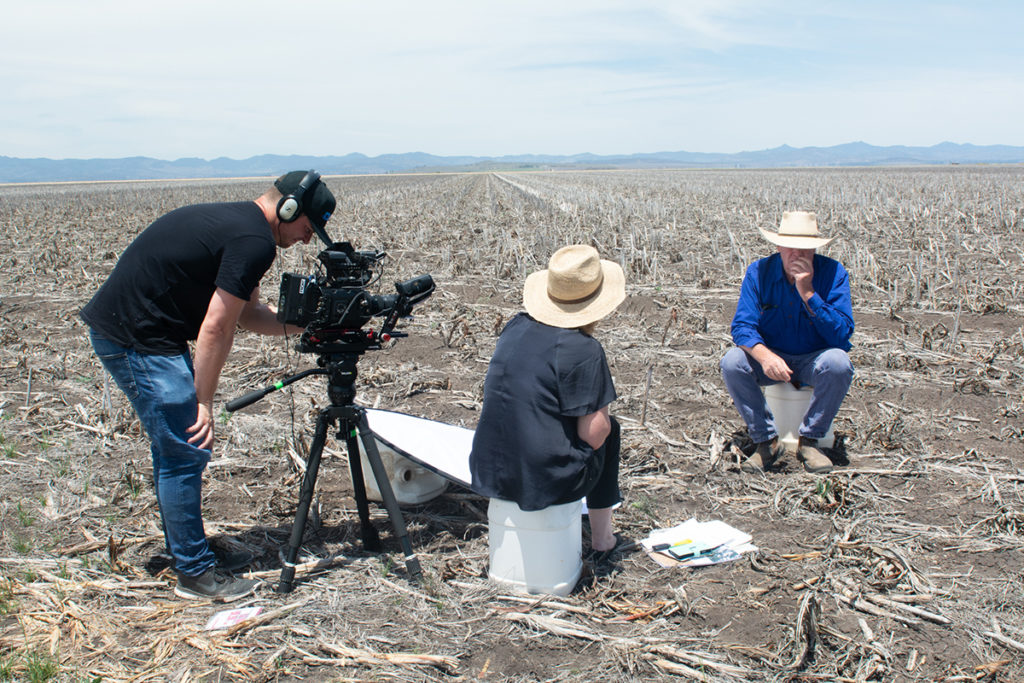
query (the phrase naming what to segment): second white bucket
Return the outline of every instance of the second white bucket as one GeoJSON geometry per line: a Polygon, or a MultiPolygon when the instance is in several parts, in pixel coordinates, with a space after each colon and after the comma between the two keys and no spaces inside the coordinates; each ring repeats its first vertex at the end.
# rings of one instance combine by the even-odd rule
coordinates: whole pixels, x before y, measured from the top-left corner
{"type": "MultiPolygon", "coordinates": [[[[389,480],[397,502],[401,505],[414,505],[426,502],[443,493],[447,486],[447,479],[405,457],[377,439],[376,443],[382,463],[389,480]]],[[[359,440],[360,455],[364,482],[368,499],[379,502],[383,500],[363,447],[362,441],[359,440]]]]}
{"type": "MultiPolygon", "coordinates": [[[[788,382],[780,382],[764,387],[764,393],[767,404],[775,419],[775,425],[781,441],[787,449],[795,451],[798,445],[799,433],[799,428],[810,404],[813,393],[813,387],[804,387],[798,390],[788,382]]],[[[818,439],[818,445],[830,449],[834,443],[834,437],[832,424],[823,438],[818,439]]]]}
{"type": "Polygon", "coordinates": [[[573,590],[582,573],[582,501],[548,507],[539,511],[524,511],[514,502],[491,498],[488,507],[489,535],[489,578],[506,585],[519,592],[565,596],[573,590]]]}

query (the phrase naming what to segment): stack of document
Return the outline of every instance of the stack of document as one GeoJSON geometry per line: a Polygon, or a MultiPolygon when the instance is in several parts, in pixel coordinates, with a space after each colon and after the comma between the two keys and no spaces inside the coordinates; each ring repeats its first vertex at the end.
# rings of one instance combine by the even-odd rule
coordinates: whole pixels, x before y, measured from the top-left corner
{"type": "Polygon", "coordinates": [[[751,542],[751,536],[721,521],[716,520],[701,522],[691,519],[672,528],[655,530],[641,543],[651,558],[664,567],[682,566],[693,567],[705,566],[738,559],[742,553],[758,550],[751,542]]]}

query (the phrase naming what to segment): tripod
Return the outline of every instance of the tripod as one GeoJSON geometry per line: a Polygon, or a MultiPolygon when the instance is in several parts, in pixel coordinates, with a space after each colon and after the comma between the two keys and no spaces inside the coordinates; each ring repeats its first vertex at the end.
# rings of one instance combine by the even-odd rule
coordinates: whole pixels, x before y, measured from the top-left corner
{"type": "Polygon", "coordinates": [[[367,420],[365,409],[354,404],[358,356],[369,347],[366,342],[354,339],[317,345],[319,367],[303,371],[264,389],[258,390],[230,402],[225,407],[231,412],[252,403],[269,393],[310,375],[327,375],[330,405],[319,412],[300,490],[299,499],[277,591],[284,594],[292,591],[297,560],[303,537],[329,427],[337,424],[337,438],[345,440],[357,509],[360,521],[362,542],[365,550],[376,551],[381,547],[378,531],[371,523],[359,447],[361,442],[391,522],[405,557],[406,568],[413,579],[419,581],[422,575],[420,564],[408,539],[407,529],[367,420]]]}

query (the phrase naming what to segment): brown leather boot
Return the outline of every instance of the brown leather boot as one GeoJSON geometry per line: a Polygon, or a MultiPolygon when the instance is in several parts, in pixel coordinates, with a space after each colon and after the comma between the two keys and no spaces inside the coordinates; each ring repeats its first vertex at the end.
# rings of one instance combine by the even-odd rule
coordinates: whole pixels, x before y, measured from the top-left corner
{"type": "Polygon", "coordinates": [[[777,436],[769,441],[757,443],[753,454],[741,464],[741,470],[748,473],[755,474],[763,474],[765,469],[769,468],[781,453],[782,448],[777,436]]]}
{"type": "Polygon", "coordinates": [[[800,436],[798,445],[797,454],[798,459],[802,462],[805,470],[811,473],[826,473],[832,471],[833,467],[832,462],[817,445],[817,439],[811,439],[806,437],[800,436]]]}

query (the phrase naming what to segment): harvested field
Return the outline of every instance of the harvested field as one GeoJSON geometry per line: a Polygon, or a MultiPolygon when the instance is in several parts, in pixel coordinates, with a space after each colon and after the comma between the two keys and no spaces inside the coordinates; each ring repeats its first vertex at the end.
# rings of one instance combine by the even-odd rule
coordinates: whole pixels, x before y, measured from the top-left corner
{"type": "MultiPolygon", "coordinates": [[[[363,552],[342,443],[329,439],[303,553],[322,565],[303,571],[294,593],[259,592],[260,617],[223,632],[203,630],[217,606],[178,600],[172,595],[173,575],[149,561],[164,548],[149,476],[149,449],[126,398],[107,387],[77,315],[135,234],[161,213],[186,203],[255,198],[265,180],[0,186],[0,680],[212,680],[591,681],[692,679],[713,681],[1024,680],[1024,167],[423,175],[327,179],[340,200],[330,234],[391,255],[383,283],[431,272],[439,289],[402,328],[411,336],[361,359],[359,402],[471,427],[476,422],[487,363],[502,324],[519,309],[521,281],[564,243],[589,242],[626,269],[628,300],[599,330],[620,394],[612,409],[624,425],[620,529],[633,539],[692,518],[722,520],[751,534],[760,552],[701,570],[661,569],[639,551],[622,556],[612,571],[589,571],[571,596],[556,599],[515,597],[487,582],[486,500],[454,487],[437,499],[405,510],[410,535],[425,570],[423,583],[411,583],[382,507],[372,506],[386,552],[363,552]],[[718,360],[731,344],[728,329],[745,264],[770,251],[755,226],[771,226],[789,208],[816,210],[824,231],[841,237],[825,250],[850,271],[855,307],[854,386],[837,420],[836,471],[813,478],[792,461],[763,477],[741,474],[736,462],[748,443],[718,374],[718,360]]],[[[310,378],[218,421],[218,438],[205,486],[207,532],[257,553],[256,575],[275,581],[297,500],[301,466],[318,409],[328,403],[322,378],[310,378]]],[[[220,403],[314,365],[288,342],[240,333],[219,387],[220,403]]],[[[313,272],[316,249],[284,250],[263,283],[263,298],[274,300],[282,272],[313,272]]]]}

